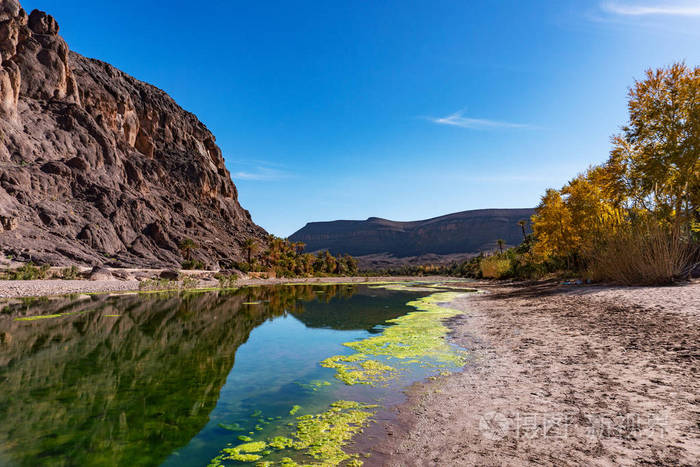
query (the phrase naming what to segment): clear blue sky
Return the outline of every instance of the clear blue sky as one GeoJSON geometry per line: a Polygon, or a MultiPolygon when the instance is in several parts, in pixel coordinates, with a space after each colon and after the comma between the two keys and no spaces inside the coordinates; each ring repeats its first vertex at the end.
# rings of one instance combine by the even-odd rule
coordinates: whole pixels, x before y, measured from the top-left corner
{"type": "Polygon", "coordinates": [[[272,233],[286,237],[309,221],[382,217],[398,220],[415,220],[468,209],[535,206],[546,187],[558,187],[587,166],[606,160],[610,137],[626,120],[626,90],[647,68],[663,66],[681,59],[694,66],[700,64],[700,1],[627,0],[393,1],[139,1],[23,0],[25,9],[41,8],[56,17],[72,50],[106,61],[167,91],[186,109],[196,114],[215,134],[244,204],[256,222],[272,233]]]}

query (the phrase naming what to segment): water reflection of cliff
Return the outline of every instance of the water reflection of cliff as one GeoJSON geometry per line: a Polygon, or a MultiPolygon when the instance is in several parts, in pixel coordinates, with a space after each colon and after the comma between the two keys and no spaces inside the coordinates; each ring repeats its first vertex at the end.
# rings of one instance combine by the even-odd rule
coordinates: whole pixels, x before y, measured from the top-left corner
{"type": "Polygon", "coordinates": [[[362,313],[368,310],[359,301],[357,307],[338,309],[323,303],[350,298],[357,288],[347,286],[325,287],[288,287],[243,289],[234,293],[202,293],[187,295],[136,295],[117,297],[98,296],[75,299],[56,299],[30,304],[17,303],[5,307],[0,316],[0,464],[65,466],[70,465],[157,465],[175,449],[187,443],[206,424],[228,374],[233,366],[236,349],[247,340],[251,330],[268,319],[290,313],[311,327],[330,327],[340,329],[368,329],[396,315],[396,311],[362,313]],[[20,322],[14,318],[39,314],[65,314],[59,318],[20,322]]]}

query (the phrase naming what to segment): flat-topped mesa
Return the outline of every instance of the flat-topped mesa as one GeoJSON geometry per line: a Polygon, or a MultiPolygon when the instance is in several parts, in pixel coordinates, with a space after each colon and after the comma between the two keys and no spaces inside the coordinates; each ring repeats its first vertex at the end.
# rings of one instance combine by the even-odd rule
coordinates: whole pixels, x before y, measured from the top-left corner
{"type": "Polygon", "coordinates": [[[59,32],[59,25],[53,17],[36,9],[28,15],[16,0],[0,0],[0,249],[5,256],[55,264],[107,264],[123,266],[175,266],[184,259],[177,245],[185,238],[192,238],[200,245],[194,256],[211,266],[227,266],[242,258],[244,240],[252,236],[264,242],[267,236],[237,201],[237,192],[213,135],[194,115],[182,109],[165,92],[128,75],[106,63],[71,52],[59,32]]]}
{"type": "Polygon", "coordinates": [[[469,254],[497,249],[497,239],[503,239],[507,245],[518,245],[523,239],[523,231],[518,222],[525,219],[528,223],[535,209],[482,209],[455,213],[424,220],[407,222],[399,222],[377,217],[369,217],[366,221],[352,220],[343,220],[324,222],[312,222],[290,236],[291,241],[305,243],[307,251],[329,250],[333,255],[346,253],[356,256],[387,254],[400,258],[427,255],[469,254]]]}

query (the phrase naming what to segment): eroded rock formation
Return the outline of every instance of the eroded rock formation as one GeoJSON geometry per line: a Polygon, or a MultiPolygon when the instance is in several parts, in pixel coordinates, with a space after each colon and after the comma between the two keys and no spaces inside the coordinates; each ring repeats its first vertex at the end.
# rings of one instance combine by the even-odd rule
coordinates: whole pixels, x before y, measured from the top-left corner
{"type": "Polygon", "coordinates": [[[16,0],[0,0],[0,249],[7,256],[59,265],[73,263],[121,266],[155,266],[178,265],[183,259],[177,245],[183,238],[192,238],[201,246],[193,255],[213,267],[230,265],[231,261],[242,259],[242,245],[247,237],[266,238],[266,232],[252,222],[249,212],[239,205],[236,190],[214,137],[195,116],[179,107],[167,94],[120,71],[106,63],[71,52],[59,33],[59,25],[52,16],[37,10],[28,15],[16,0]]]}

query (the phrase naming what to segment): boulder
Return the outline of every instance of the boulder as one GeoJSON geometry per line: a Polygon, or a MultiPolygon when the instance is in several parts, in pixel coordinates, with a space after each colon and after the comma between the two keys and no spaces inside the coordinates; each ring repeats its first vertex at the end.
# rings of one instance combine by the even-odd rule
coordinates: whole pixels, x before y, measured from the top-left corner
{"type": "Polygon", "coordinates": [[[2,230],[10,231],[16,229],[18,225],[18,221],[17,218],[9,216],[4,216],[0,215],[0,227],[2,227],[2,230]]]}
{"type": "Polygon", "coordinates": [[[88,280],[94,281],[113,280],[114,277],[110,270],[99,266],[95,266],[91,271],[88,276],[88,280]]]}
{"type": "Polygon", "coordinates": [[[178,280],[180,276],[180,274],[177,270],[173,270],[172,269],[168,270],[165,270],[161,272],[160,272],[159,276],[161,279],[172,280],[178,280]]]}

